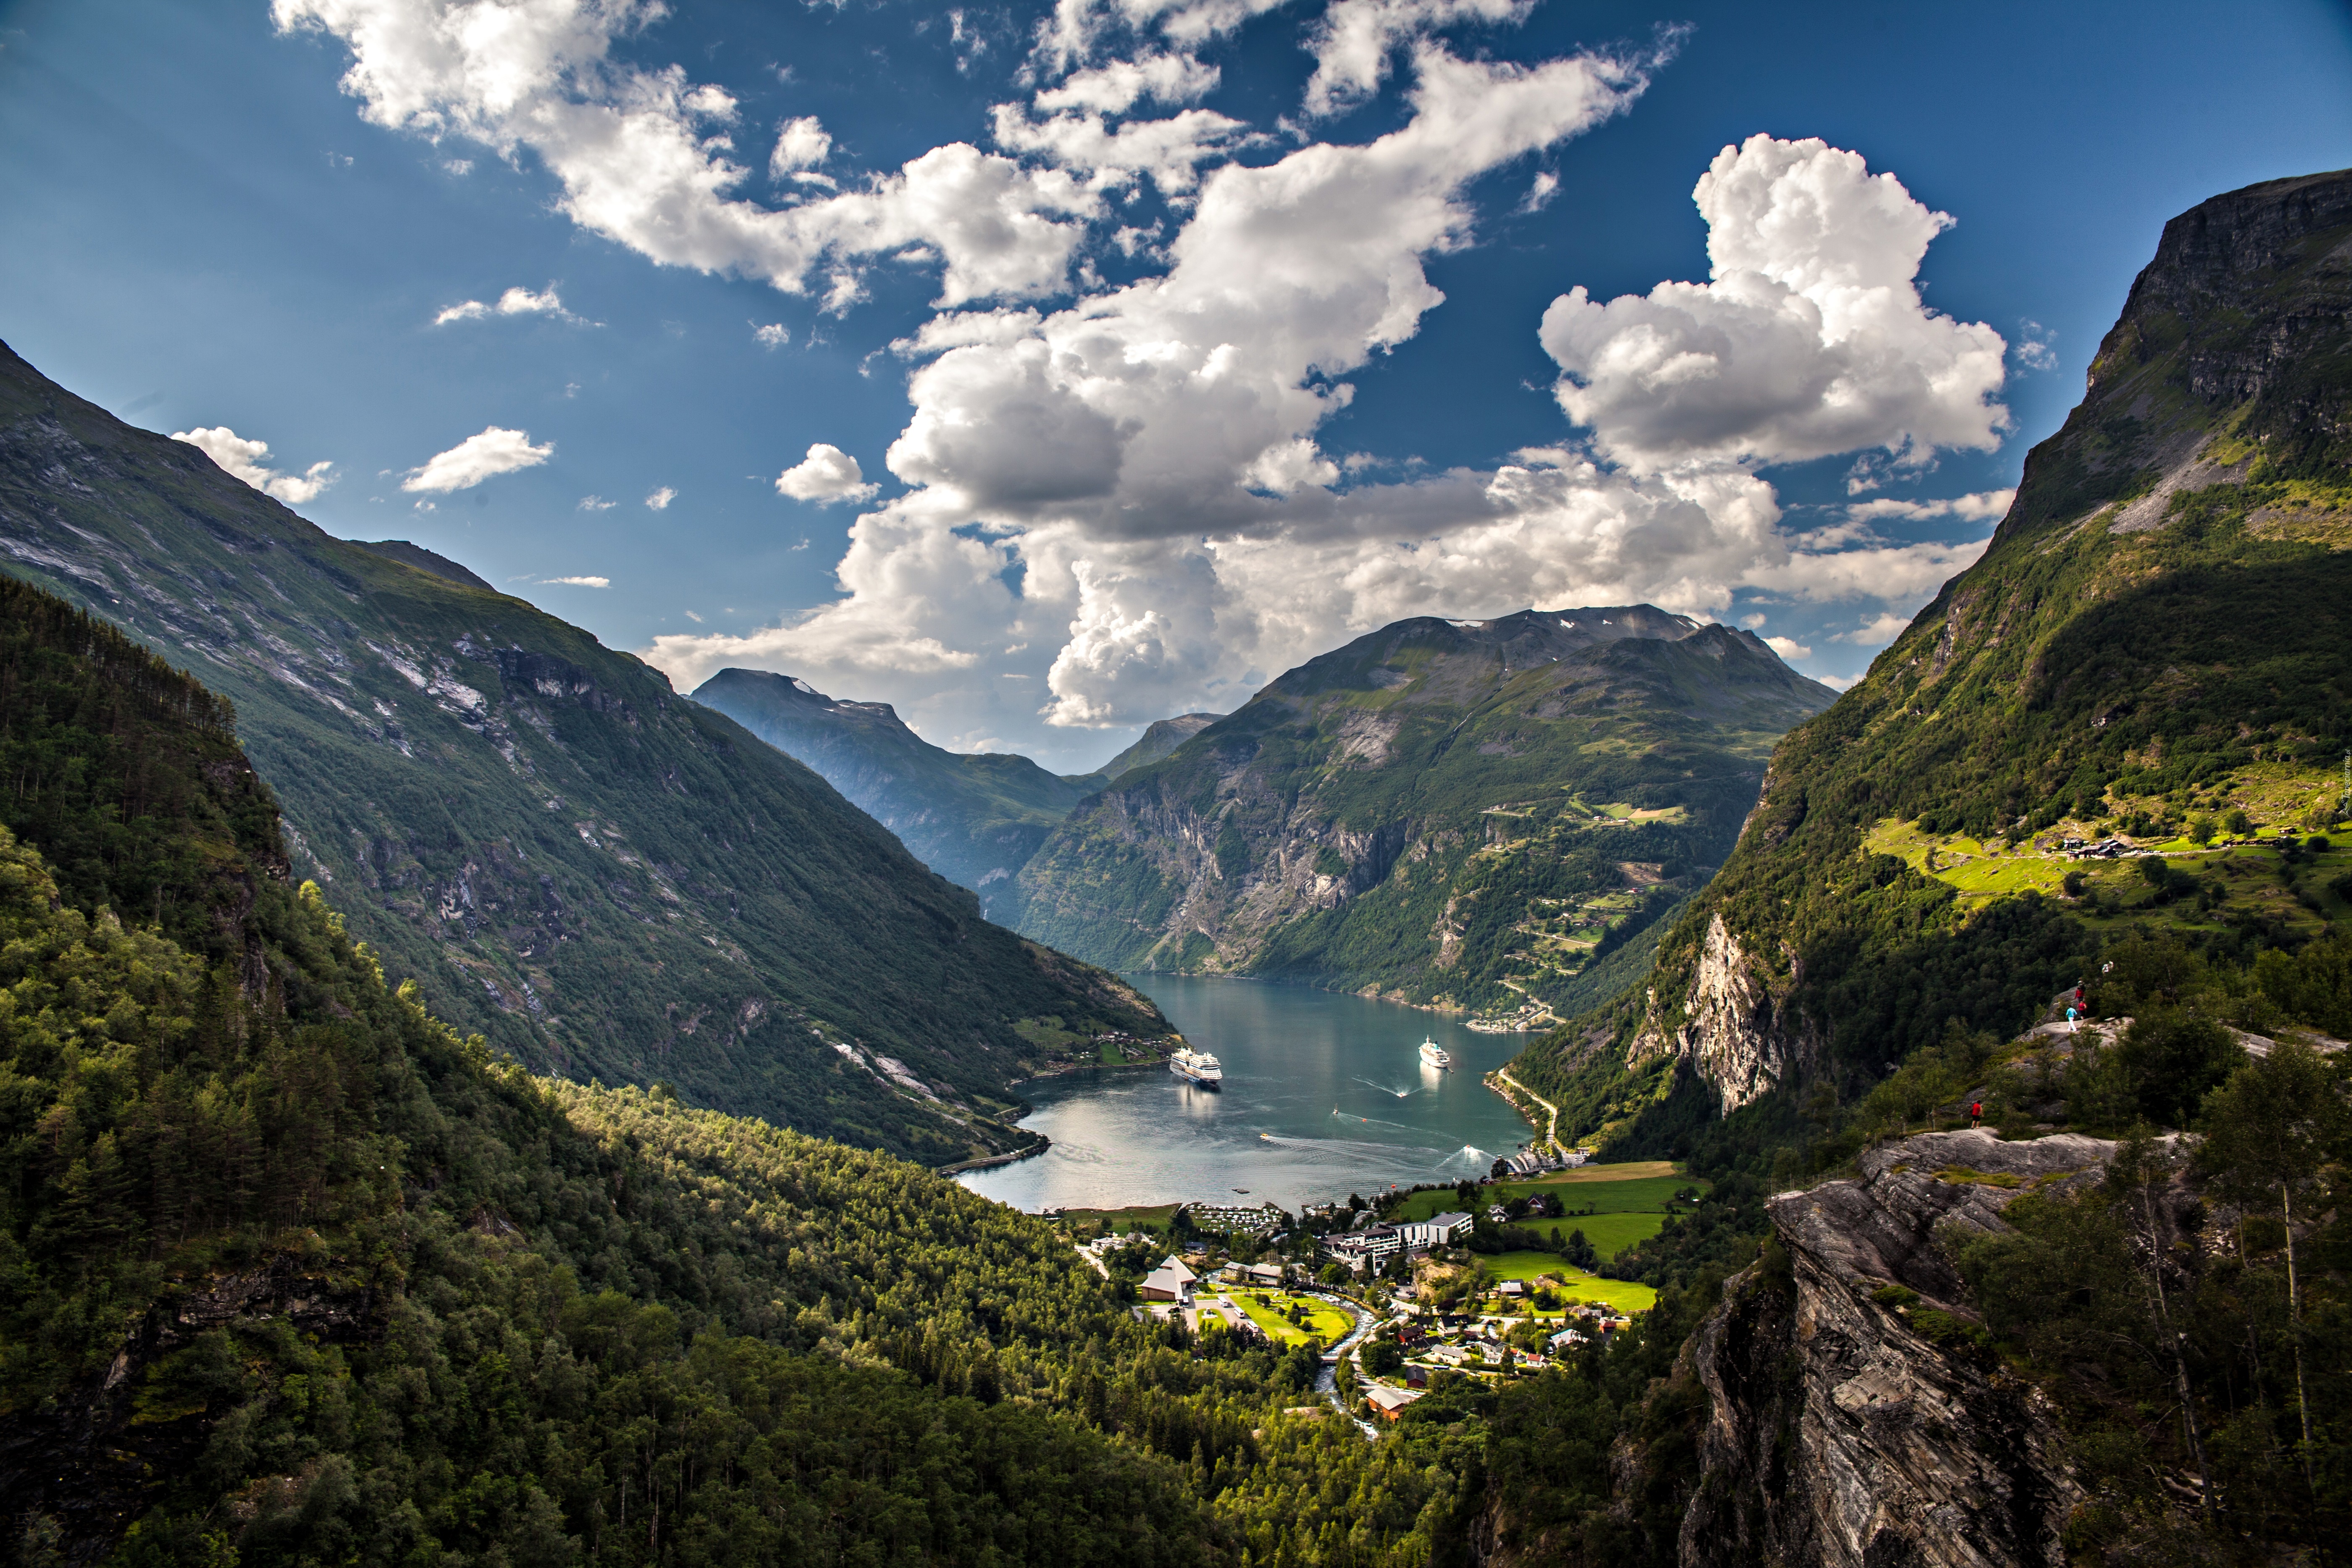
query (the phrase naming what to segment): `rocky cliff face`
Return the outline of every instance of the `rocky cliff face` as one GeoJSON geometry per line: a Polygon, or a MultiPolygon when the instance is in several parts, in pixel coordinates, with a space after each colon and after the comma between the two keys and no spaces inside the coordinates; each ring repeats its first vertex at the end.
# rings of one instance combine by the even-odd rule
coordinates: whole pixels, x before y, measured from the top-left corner
{"type": "Polygon", "coordinates": [[[1783,1028],[1777,1019],[1773,995],[1718,911],[1709,920],[1680,1021],[1669,1028],[1652,1016],[1636,1035],[1627,1052],[1629,1065],[1638,1067],[1663,1055],[1686,1059],[1719,1095],[1725,1114],[1756,1101],[1804,1066],[1813,1039],[1803,1027],[1783,1028]]]}
{"type": "Polygon", "coordinates": [[[1920,1135],[1878,1147],[1861,1158],[1862,1176],[1773,1199],[1770,1218],[1789,1267],[1779,1278],[1764,1264],[1738,1278],[1685,1353],[1709,1400],[1697,1486],[1682,1524],[1677,1554],[1684,1568],[1727,1568],[1763,1562],[1835,1568],[2009,1568],[2063,1563],[2063,1529],[2083,1493],[2070,1473],[2053,1409],[2044,1396],[1972,1349],[1962,1331],[1974,1319],[1947,1246],[1952,1236],[2006,1228],[2000,1211],[2018,1195],[2096,1181],[2114,1145],[2073,1134],[2006,1143],[1987,1131],[1920,1135]]]}

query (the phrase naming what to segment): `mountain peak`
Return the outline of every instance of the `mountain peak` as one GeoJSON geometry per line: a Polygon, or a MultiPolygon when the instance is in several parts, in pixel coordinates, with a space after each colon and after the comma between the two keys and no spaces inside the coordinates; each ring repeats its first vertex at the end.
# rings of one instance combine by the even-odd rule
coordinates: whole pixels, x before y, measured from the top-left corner
{"type": "Polygon", "coordinates": [[[2337,472],[2351,455],[2341,365],[2352,349],[2352,170],[2267,182],[2211,198],[2171,219],[2087,372],[2085,395],[2059,431],[2027,456],[2017,500],[1995,534],[1995,545],[2051,525],[2070,525],[2116,505],[2110,530],[2125,533],[2153,526],[2177,495],[2213,485],[2337,472]]]}

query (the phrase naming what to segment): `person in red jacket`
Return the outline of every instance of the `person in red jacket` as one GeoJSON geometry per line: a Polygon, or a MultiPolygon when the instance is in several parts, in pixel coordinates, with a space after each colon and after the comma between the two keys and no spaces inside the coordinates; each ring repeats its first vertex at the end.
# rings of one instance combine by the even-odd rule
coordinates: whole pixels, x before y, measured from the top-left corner
{"type": "Polygon", "coordinates": [[[1982,1106],[1980,1101],[1972,1101],[1969,1110],[1972,1129],[1981,1128],[1982,1106]]]}

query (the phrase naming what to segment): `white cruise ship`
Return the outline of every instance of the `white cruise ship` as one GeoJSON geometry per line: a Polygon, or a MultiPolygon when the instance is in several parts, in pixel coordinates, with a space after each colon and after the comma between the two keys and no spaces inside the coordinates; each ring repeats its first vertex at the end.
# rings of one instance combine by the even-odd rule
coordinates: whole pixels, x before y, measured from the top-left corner
{"type": "Polygon", "coordinates": [[[1172,1074],[1187,1083],[1215,1089],[1221,1085],[1223,1075],[1221,1064],[1213,1055],[1184,1047],[1179,1048],[1170,1059],[1170,1068],[1172,1074]]]}
{"type": "Polygon", "coordinates": [[[1439,1069],[1450,1068],[1453,1064],[1450,1053],[1444,1048],[1436,1045],[1432,1037],[1426,1037],[1419,1048],[1420,1060],[1423,1065],[1439,1069]]]}

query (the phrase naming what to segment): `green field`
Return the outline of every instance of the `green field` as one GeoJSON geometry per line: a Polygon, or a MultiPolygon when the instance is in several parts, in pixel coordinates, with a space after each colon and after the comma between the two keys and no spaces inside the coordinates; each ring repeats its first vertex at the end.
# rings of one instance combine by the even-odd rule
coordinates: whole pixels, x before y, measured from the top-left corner
{"type": "Polygon", "coordinates": [[[1256,1324],[1279,1344],[1296,1343],[1311,1334],[1327,1348],[1346,1337],[1354,1325],[1349,1315],[1311,1298],[1299,1298],[1260,1291],[1227,1291],[1228,1296],[1256,1324]],[[1307,1309],[1307,1324],[1304,1330],[1289,1321],[1282,1313],[1294,1300],[1302,1301],[1307,1309]]]}
{"type": "Polygon", "coordinates": [[[1163,1236],[1167,1235],[1178,1204],[1108,1210],[1097,1209],[1069,1209],[1062,1212],[1059,1220],[1081,1236],[1090,1234],[1097,1222],[1107,1222],[1113,1233],[1123,1235],[1134,1230],[1141,1230],[1163,1236]]]}
{"type": "Polygon", "coordinates": [[[1655,1303],[1656,1292],[1653,1288],[1639,1283],[1601,1279],[1565,1266],[1556,1255],[1538,1251],[1517,1251],[1480,1258],[1488,1276],[1497,1281],[1510,1279],[1528,1281],[1549,1274],[1565,1281],[1566,1294],[1578,1300],[1601,1302],[1628,1313],[1646,1310],[1655,1303]]]}
{"type": "MultiPolygon", "coordinates": [[[[1614,1215],[1651,1214],[1663,1218],[1665,1204],[1675,1191],[1694,1185],[1704,1191],[1708,1184],[1684,1174],[1647,1174],[1659,1167],[1654,1161],[1636,1167],[1586,1167],[1563,1174],[1572,1179],[1496,1183],[1481,1188],[1480,1206],[1543,1192],[1557,1197],[1570,1209],[1593,1208],[1595,1218],[1614,1215]],[[1599,1173],[1613,1170],[1642,1170],[1643,1175],[1612,1179],[1599,1173]]],[[[1454,1208],[1459,1200],[1452,1191],[1435,1190],[1411,1194],[1388,1217],[1393,1220],[1420,1220],[1454,1208]]],[[[1565,1232],[1576,1226],[1577,1215],[1557,1220],[1526,1221],[1543,1228],[1558,1223],[1565,1232]]],[[[1601,1233],[1591,1224],[1581,1225],[1590,1237],[1601,1247],[1601,1233]]],[[[1626,1245],[1655,1231],[1654,1226],[1620,1245],[1626,1245]]]]}
{"type": "Polygon", "coordinates": [[[1666,1217],[1662,1212],[1603,1213],[1594,1215],[1519,1222],[1542,1235],[1557,1229],[1563,1240],[1573,1231],[1580,1229],[1602,1259],[1614,1258],[1619,1253],[1658,1234],[1666,1217]]]}
{"type": "MultiPolygon", "coordinates": [[[[2176,870],[2200,879],[2212,896],[2196,900],[2161,895],[2145,880],[2135,859],[2074,861],[2021,842],[1922,831],[1916,824],[1890,818],[1877,822],[1864,839],[1865,851],[1892,855],[1957,889],[1965,907],[1974,908],[2032,890],[2060,899],[2067,873],[2079,874],[2087,897],[2065,900],[2074,914],[2098,927],[2148,926],[2189,930],[2224,927],[2233,919],[2273,917],[2313,935],[2351,909],[2332,884],[2352,867],[2352,853],[2341,846],[2306,856],[2283,878],[2279,840],[2304,837],[2301,826],[2265,821],[2243,836],[2218,833],[2204,846],[2182,837],[2145,836],[2135,843],[2162,856],[2176,870]],[[2306,904],[2294,890],[2297,883],[2312,901],[2306,904]]],[[[2230,794],[2215,793],[2208,817],[2235,803],[2256,816],[2300,815],[2329,778],[2324,771],[2272,766],[2242,768],[2230,794]]],[[[2111,824],[2068,819],[2042,837],[2099,837],[2111,824]]],[[[2163,803],[2137,803],[2153,813],[2163,803]]]]}

